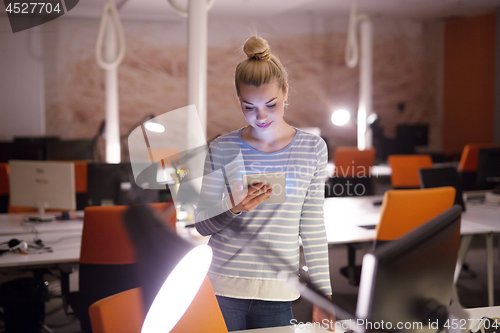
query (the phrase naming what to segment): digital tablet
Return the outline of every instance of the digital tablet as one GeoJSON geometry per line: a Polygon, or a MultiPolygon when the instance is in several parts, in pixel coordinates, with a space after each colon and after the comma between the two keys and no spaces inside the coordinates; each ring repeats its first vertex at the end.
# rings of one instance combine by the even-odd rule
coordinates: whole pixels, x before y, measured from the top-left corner
{"type": "Polygon", "coordinates": [[[259,183],[263,183],[265,185],[270,185],[273,191],[269,199],[264,200],[262,204],[267,204],[284,203],[286,199],[286,172],[275,172],[273,173],[265,173],[243,174],[243,185],[244,189],[247,189],[255,184],[259,183]]]}

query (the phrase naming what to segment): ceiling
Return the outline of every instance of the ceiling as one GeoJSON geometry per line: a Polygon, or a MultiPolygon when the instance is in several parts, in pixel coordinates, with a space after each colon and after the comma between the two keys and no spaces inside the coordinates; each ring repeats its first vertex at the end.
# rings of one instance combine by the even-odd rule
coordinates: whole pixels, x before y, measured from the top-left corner
{"type": "MultiPolygon", "coordinates": [[[[474,15],[491,12],[500,7],[500,0],[359,0],[359,12],[377,15],[392,16],[425,20],[474,15]]],[[[353,0],[216,0],[209,16],[248,16],[270,17],[277,15],[304,13],[334,15],[348,15],[353,0]]],[[[124,18],[174,20],[182,19],[173,9],[167,0],[115,0],[116,4],[124,3],[120,10],[120,15],[124,18]]],[[[88,17],[99,17],[102,7],[106,0],[80,0],[76,8],[71,11],[69,16],[88,17]]],[[[187,0],[178,0],[180,4],[187,5],[187,0]]]]}

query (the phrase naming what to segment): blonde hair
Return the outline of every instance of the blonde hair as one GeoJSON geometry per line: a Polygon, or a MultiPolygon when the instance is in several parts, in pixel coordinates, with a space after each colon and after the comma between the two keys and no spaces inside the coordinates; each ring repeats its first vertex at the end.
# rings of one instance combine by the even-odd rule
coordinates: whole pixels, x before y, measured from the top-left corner
{"type": "Polygon", "coordinates": [[[270,53],[270,49],[267,40],[257,36],[249,37],[242,48],[248,58],[238,64],[235,71],[235,84],[238,96],[240,92],[239,87],[240,84],[251,85],[258,87],[277,79],[278,86],[285,92],[287,88],[287,72],[277,57],[270,53]]]}

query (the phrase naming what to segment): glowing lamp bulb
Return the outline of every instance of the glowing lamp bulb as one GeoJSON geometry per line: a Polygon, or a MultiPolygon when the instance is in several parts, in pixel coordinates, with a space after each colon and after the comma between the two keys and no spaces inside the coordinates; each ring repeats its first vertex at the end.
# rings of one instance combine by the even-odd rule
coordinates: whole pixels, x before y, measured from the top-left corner
{"type": "Polygon", "coordinates": [[[165,127],[162,125],[152,121],[153,122],[146,122],[145,125],[144,125],[147,130],[158,133],[162,133],[165,131],[165,127]]]}
{"type": "Polygon", "coordinates": [[[154,300],[147,314],[142,327],[141,333],[170,332],[175,326],[188,308],[195,297],[203,282],[208,271],[212,257],[212,249],[207,245],[200,245],[189,252],[178,264],[167,278],[154,300]]]}
{"type": "Polygon", "coordinates": [[[338,109],[340,110],[337,110],[332,114],[331,119],[332,123],[337,126],[343,126],[348,122],[350,118],[350,113],[346,110],[342,109],[338,109]]]}

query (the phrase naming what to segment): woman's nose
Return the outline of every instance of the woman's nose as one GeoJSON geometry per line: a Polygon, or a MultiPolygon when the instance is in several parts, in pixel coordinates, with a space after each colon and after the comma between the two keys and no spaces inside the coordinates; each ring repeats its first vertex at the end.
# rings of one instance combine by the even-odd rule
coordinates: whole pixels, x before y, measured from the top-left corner
{"type": "Polygon", "coordinates": [[[260,109],[257,113],[257,120],[265,120],[267,118],[267,114],[264,110],[260,109]]]}

